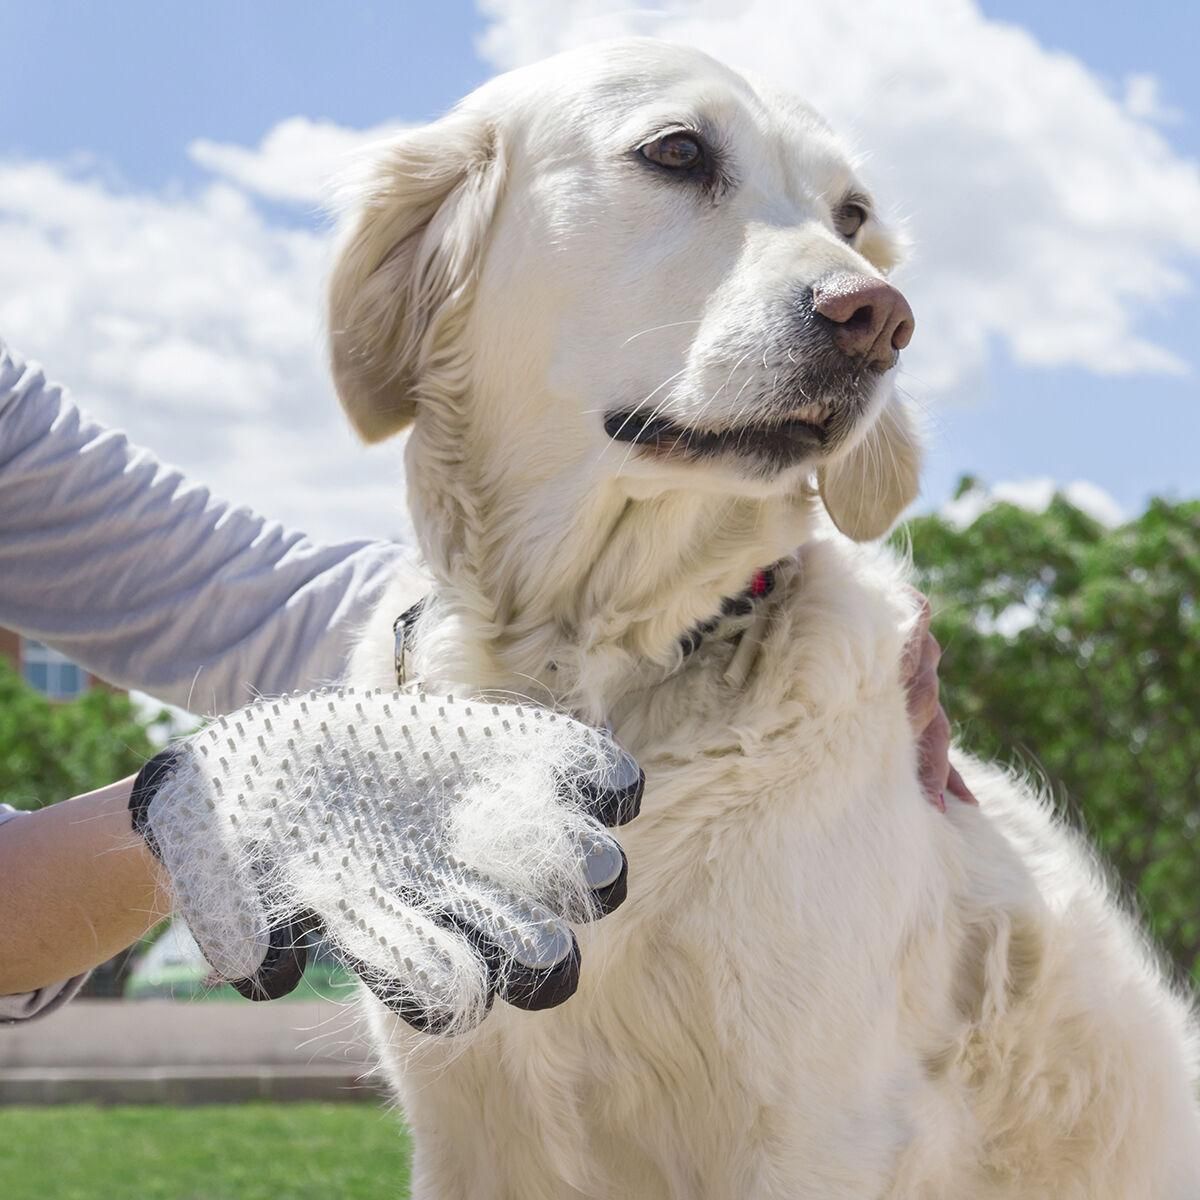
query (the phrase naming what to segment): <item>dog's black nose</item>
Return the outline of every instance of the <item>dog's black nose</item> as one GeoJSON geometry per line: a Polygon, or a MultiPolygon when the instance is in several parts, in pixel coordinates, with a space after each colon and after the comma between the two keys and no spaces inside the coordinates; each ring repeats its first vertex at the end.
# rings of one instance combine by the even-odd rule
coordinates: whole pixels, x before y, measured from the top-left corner
{"type": "Polygon", "coordinates": [[[911,308],[901,292],[881,279],[859,273],[839,272],[821,278],[812,288],[812,307],[815,314],[829,322],[834,344],[851,359],[863,359],[870,369],[881,372],[890,369],[895,363],[897,352],[907,346],[911,340],[915,323],[911,308]]]}

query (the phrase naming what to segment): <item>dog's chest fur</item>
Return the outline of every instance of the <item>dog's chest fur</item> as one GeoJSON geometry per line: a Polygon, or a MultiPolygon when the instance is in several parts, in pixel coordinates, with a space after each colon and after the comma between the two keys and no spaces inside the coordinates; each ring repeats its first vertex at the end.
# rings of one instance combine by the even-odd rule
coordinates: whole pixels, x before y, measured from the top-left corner
{"type": "Polygon", "coordinates": [[[709,642],[674,677],[624,697],[615,708],[618,735],[641,762],[649,780],[641,817],[620,834],[630,862],[630,897],[619,911],[580,936],[584,965],[579,992],[561,1009],[531,1015],[500,1007],[465,1047],[423,1047],[404,1068],[412,1042],[395,1027],[387,1035],[404,1047],[392,1060],[417,1146],[417,1197],[696,1197],[881,1195],[895,1172],[898,1152],[913,1139],[913,1099],[924,1087],[912,1036],[902,1036],[897,952],[941,898],[928,895],[933,841],[922,831],[932,815],[920,798],[899,670],[905,611],[887,598],[883,579],[821,545],[810,549],[803,573],[785,569],[771,604],[771,625],[748,684],[735,689],[722,680],[734,645],[709,642]]]}

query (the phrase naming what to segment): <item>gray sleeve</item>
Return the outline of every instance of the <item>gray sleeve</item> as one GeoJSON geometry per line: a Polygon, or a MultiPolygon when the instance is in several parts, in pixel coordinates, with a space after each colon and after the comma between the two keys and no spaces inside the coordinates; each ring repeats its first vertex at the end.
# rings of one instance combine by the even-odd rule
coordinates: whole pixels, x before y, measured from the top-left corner
{"type": "MultiPolygon", "coordinates": [[[[89,975],[85,973],[64,982],[48,986],[29,993],[5,996],[0,994],[0,1025],[23,1021],[50,1013],[70,1001],[80,989],[89,975]]],[[[0,826],[20,813],[5,804],[0,804],[0,826]]]]}
{"type": "Polygon", "coordinates": [[[88,978],[87,973],[61,983],[42,988],[30,993],[10,996],[0,996],[0,1025],[24,1021],[49,1014],[68,1003],[76,995],[88,978]]]}
{"type": "Polygon", "coordinates": [[[246,702],[254,692],[279,693],[339,678],[354,635],[407,556],[398,544],[359,541],[324,546],[220,499],[85,414],[35,365],[27,365],[0,342],[0,624],[45,642],[111,683],[141,690],[197,712],[226,712],[246,702]]]}

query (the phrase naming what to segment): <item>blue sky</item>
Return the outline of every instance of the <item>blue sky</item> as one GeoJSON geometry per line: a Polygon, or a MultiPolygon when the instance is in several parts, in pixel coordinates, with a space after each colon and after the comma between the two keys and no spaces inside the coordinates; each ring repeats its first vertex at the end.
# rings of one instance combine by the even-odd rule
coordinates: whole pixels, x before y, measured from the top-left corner
{"type": "MultiPolygon", "coordinates": [[[[52,5],[0,0],[0,18],[11,53],[0,77],[0,152],[60,158],[84,150],[112,163],[131,180],[156,186],[194,174],[183,147],[198,135],[251,144],[280,119],[299,113],[352,125],[372,125],[397,116],[411,122],[435,116],[495,72],[475,51],[487,23],[472,0],[320,3],[273,0],[207,0],[203,5],[177,0],[133,0],[116,6],[86,0],[56,0],[52,5]]],[[[1173,144],[1193,157],[1200,156],[1200,73],[1195,70],[1195,45],[1200,32],[1200,8],[1173,0],[1146,0],[1136,5],[1108,0],[984,0],[985,14],[1029,29],[1049,48],[1075,55],[1115,82],[1133,71],[1157,75],[1167,103],[1186,114],[1170,131],[1173,144]]]]}
{"type": "MultiPolygon", "coordinates": [[[[280,122],[298,115],[358,130],[392,120],[411,122],[435,116],[497,69],[476,48],[490,21],[464,0],[417,3],[308,3],[148,0],[112,5],[66,0],[45,4],[0,0],[0,22],[8,49],[0,83],[0,161],[56,165],[69,176],[98,180],[106,196],[190,197],[212,184],[212,174],[188,148],[197,139],[253,148],[280,122]]],[[[960,473],[972,472],[992,482],[1048,476],[1058,481],[1093,480],[1131,512],[1150,494],[1200,495],[1200,303],[1194,290],[1196,261],[1181,250],[1173,265],[1192,281],[1191,293],[1124,301],[1136,330],[1185,364],[1183,373],[1095,373],[1081,351],[1049,365],[1022,363],[1004,334],[987,332],[985,357],[928,401],[934,441],[925,482],[928,502],[941,502],[960,473]]],[[[1141,4],[984,0],[984,15],[1023,27],[1046,48],[1075,56],[1116,96],[1131,75],[1151,75],[1158,81],[1156,127],[1179,159],[1200,159],[1200,76],[1193,63],[1200,22],[1197,7],[1159,0],[1141,4]]],[[[132,426],[134,434],[186,460],[186,442],[161,413],[121,403],[119,380],[104,376],[48,336],[43,345],[33,318],[20,327],[24,346],[94,399],[98,413],[132,426]]],[[[253,194],[256,211],[277,229],[317,227],[310,207],[253,194]]],[[[1043,295],[1030,288],[1016,302],[1027,307],[1026,329],[1036,327],[1043,295]]],[[[918,307],[918,337],[938,338],[938,320],[922,322],[918,307]]],[[[1064,315],[1061,304],[1048,315],[1048,338],[1064,315]]],[[[299,505],[285,514],[304,521],[316,510],[299,505]]],[[[3,287],[22,289],[30,280],[7,276],[3,287]]],[[[913,377],[906,385],[921,396],[924,381],[913,377]]],[[[217,472],[223,486],[238,487],[238,479],[217,472]]],[[[353,518],[349,502],[340,526],[341,531],[353,518]]],[[[197,458],[186,465],[203,472],[207,463],[197,458]]],[[[1180,220],[1164,203],[1164,221],[1180,220]]]]}
{"type": "Polygon", "coordinates": [[[434,117],[495,72],[475,54],[474,43],[485,22],[468,0],[439,0],[435,3],[285,3],[280,0],[205,0],[203,4],[148,0],[109,5],[87,0],[58,0],[51,4],[0,0],[0,21],[8,45],[21,48],[0,74],[0,152],[59,159],[83,151],[109,163],[129,182],[150,187],[197,180],[200,174],[184,151],[197,136],[251,145],[280,120],[299,113],[351,126],[371,126],[395,117],[414,122],[434,117]]]}
{"type": "MultiPolygon", "coordinates": [[[[1199,495],[1200,487],[1200,302],[1195,296],[1151,314],[1162,340],[1190,364],[1192,374],[1182,377],[1144,376],[1104,378],[1077,370],[1029,370],[1017,368],[1002,351],[996,352],[984,402],[940,408],[942,445],[936,447],[928,493],[937,498],[944,482],[965,470],[993,480],[1023,476],[1097,480],[1130,512],[1149,494],[1199,495]]],[[[1195,67],[1195,48],[1200,32],[1200,7],[1161,0],[1136,5],[1099,0],[1090,3],[1073,0],[984,2],[987,14],[1025,26],[1049,47],[1077,56],[1115,83],[1130,73],[1150,72],[1160,80],[1164,103],[1181,114],[1166,128],[1171,143],[1191,158],[1200,157],[1200,76],[1195,67]]]]}

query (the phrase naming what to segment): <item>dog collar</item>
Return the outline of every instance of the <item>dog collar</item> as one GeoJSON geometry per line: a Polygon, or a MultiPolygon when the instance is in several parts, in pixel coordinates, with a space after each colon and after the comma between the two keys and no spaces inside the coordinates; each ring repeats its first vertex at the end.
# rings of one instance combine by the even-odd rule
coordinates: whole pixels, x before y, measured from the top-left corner
{"type": "MultiPolygon", "coordinates": [[[[778,563],[755,572],[746,588],[736,595],[723,599],[718,613],[681,636],[679,642],[685,658],[694,654],[707,639],[728,640],[738,637],[745,643],[745,633],[761,624],[760,615],[761,603],[773,593],[777,580],[776,570],[778,563]]],[[[395,673],[398,686],[404,688],[408,680],[407,661],[411,653],[416,625],[429,599],[426,595],[396,618],[393,624],[395,673]]],[[[752,640],[756,648],[760,639],[757,635],[752,640]]]]}
{"type": "Polygon", "coordinates": [[[695,653],[706,640],[718,635],[717,640],[727,640],[743,632],[749,625],[760,602],[770,596],[776,585],[776,566],[772,565],[755,572],[746,588],[737,595],[723,599],[718,614],[697,625],[680,637],[679,642],[685,657],[695,653]]]}

